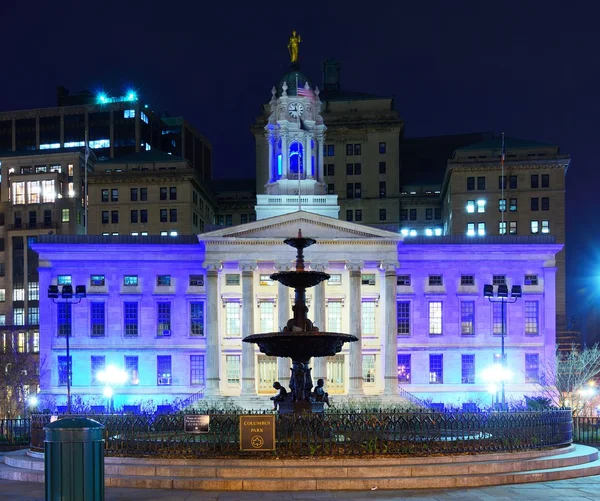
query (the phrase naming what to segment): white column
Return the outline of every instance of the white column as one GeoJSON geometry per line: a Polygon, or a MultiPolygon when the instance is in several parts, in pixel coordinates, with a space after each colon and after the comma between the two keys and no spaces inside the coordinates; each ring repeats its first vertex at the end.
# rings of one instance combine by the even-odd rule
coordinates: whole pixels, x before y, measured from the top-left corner
{"type": "Polygon", "coordinates": [[[288,179],[289,175],[289,162],[288,139],[287,134],[288,133],[284,132],[281,138],[282,144],[282,152],[281,150],[282,158],[282,179],[288,179]]]}
{"type": "Polygon", "coordinates": [[[206,269],[206,351],[205,359],[206,379],[205,396],[216,396],[220,395],[220,359],[219,328],[218,324],[219,312],[218,307],[219,303],[218,290],[218,274],[222,264],[218,261],[207,261],[203,265],[206,269]]]}
{"type": "Polygon", "coordinates": [[[269,168],[268,183],[273,182],[277,179],[276,174],[273,169],[273,139],[270,134],[267,134],[268,150],[268,170],[269,168]]]}
{"type": "Polygon", "coordinates": [[[318,160],[317,165],[317,181],[324,182],[324,158],[323,154],[324,140],[321,135],[318,139],[317,146],[318,150],[317,155],[318,160]]]}
{"type": "MultiPolygon", "coordinates": [[[[544,292],[543,297],[538,302],[538,326],[540,337],[542,336],[544,346],[546,347],[546,360],[551,361],[555,358],[556,336],[556,279],[557,267],[551,266],[543,267],[544,292]]],[[[514,309],[516,305],[507,305],[507,318],[511,307],[514,309]]],[[[527,299],[523,297],[517,300],[517,303],[523,302],[527,299]]],[[[525,309],[524,304],[519,305],[524,313],[525,309]]],[[[504,341],[512,339],[507,336],[504,341]]],[[[511,361],[509,354],[507,359],[511,361]]],[[[540,360],[540,367],[542,365],[540,360]]]]}
{"type": "MultiPolygon", "coordinates": [[[[254,327],[254,271],[257,266],[255,261],[239,262],[239,268],[242,273],[242,339],[253,333],[254,327]]],[[[246,343],[242,342],[242,396],[249,396],[256,395],[255,352],[255,345],[251,343],[246,343]]]]}
{"type": "Polygon", "coordinates": [[[305,139],[304,143],[305,143],[306,160],[305,179],[313,179],[314,177],[312,173],[312,150],[311,146],[312,140],[309,134],[307,132],[305,135],[305,139]]]}
{"type": "Polygon", "coordinates": [[[384,348],[384,395],[396,395],[398,391],[397,376],[397,310],[396,291],[397,279],[396,270],[399,265],[396,261],[384,261],[381,266],[385,273],[384,285],[385,289],[385,330],[383,342],[384,348]]]}
{"type": "MultiPolygon", "coordinates": [[[[314,325],[318,326],[319,331],[326,332],[325,284],[325,282],[322,282],[314,287],[314,299],[313,313],[314,325]]],[[[316,357],[312,359],[313,374],[312,378],[315,385],[318,379],[323,379],[326,383],[327,379],[326,358],[324,357],[316,357]]],[[[328,262],[324,261],[311,261],[310,265],[312,270],[317,271],[324,272],[328,266],[328,262]]]]}
{"type": "Polygon", "coordinates": [[[359,338],[357,342],[350,343],[349,364],[350,379],[349,380],[349,395],[354,396],[359,396],[364,394],[363,388],[362,369],[362,335],[361,337],[362,325],[361,284],[361,269],[364,263],[362,261],[346,262],[346,267],[349,272],[349,303],[350,331],[349,333],[359,338]]]}
{"type": "MultiPolygon", "coordinates": [[[[278,320],[278,330],[282,331],[291,317],[290,300],[290,293],[291,289],[278,282],[277,316],[278,320]]],[[[287,388],[289,383],[290,376],[291,362],[291,358],[278,357],[277,362],[277,367],[278,379],[281,384],[287,388]]],[[[291,261],[275,262],[274,267],[276,271],[288,271],[293,268],[291,261]]]]}

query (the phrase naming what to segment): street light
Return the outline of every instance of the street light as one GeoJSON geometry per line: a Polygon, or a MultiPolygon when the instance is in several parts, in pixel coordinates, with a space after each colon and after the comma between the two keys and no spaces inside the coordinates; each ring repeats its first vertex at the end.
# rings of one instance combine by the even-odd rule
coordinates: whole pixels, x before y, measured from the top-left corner
{"type": "Polygon", "coordinates": [[[501,302],[501,365],[502,369],[499,375],[501,386],[501,409],[506,411],[506,402],[505,389],[508,372],[506,367],[505,348],[505,303],[515,303],[522,295],[522,288],[518,285],[513,285],[509,295],[508,286],[505,284],[498,285],[497,293],[494,297],[494,286],[487,283],[484,287],[483,296],[493,303],[496,302],[501,302]]]}
{"type": "MultiPolygon", "coordinates": [[[[48,288],[48,298],[53,300],[56,304],[62,303],[70,305],[80,303],[82,299],[86,297],[86,287],[83,285],[77,285],[75,289],[75,295],[73,292],[73,286],[69,284],[64,284],[59,292],[59,285],[50,285],[48,288]]],[[[71,309],[70,306],[66,308],[66,323],[67,327],[66,338],[67,376],[67,412],[71,415],[71,380],[72,376],[70,356],[70,338],[72,330],[71,323],[71,309]]]]}
{"type": "Polygon", "coordinates": [[[116,385],[121,385],[128,381],[129,376],[127,372],[113,365],[110,365],[103,370],[97,372],[96,377],[97,380],[106,384],[102,394],[108,399],[109,404],[108,409],[109,413],[113,412],[114,404],[114,391],[113,387],[116,385]]]}

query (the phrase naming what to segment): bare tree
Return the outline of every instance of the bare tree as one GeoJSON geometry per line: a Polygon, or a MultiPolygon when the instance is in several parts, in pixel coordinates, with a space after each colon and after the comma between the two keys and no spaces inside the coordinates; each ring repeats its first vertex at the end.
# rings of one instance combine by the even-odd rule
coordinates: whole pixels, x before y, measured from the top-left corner
{"type": "Polygon", "coordinates": [[[4,353],[0,353],[0,418],[14,418],[25,415],[25,410],[26,400],[29,393],[35,391],[39,384],[41,369],[45,364],[40,362],[39,354],[25,353],[21,353],[10,350],[4,353]]]}
{"type": "Polygon", "coordinates": [[[590,388],[588,383],[600,374],[600,346],[597,344],[579,351],[574,345],[568,353],[556,352],[555,359],[545,365],[545,377],[542,384],[537,385],[541,393],[551,400],[554,405],[561,407],[570,407],[575,415],[582,415],[589,409],[590,395],[586,390],[590,388]]]}

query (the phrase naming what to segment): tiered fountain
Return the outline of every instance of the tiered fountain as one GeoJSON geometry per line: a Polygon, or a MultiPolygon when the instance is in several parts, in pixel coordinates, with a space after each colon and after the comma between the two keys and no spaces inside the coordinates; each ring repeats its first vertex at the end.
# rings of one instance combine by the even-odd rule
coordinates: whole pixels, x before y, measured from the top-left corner
{"type": "Polygon", "coordinates": [[[244,342],[257,344],[261,352],[269,356],[288,357],[292,359],[290,384],[291,394],[279,402],[279,413],[292,412],[323,412],[323,404],[317,392],[312,393],[313,384],[311,376],[311,369],[308,365],[310,358],[331,356],[340,352],[344,343],[359,341],[356,336],[342,333],[320,332],[307,316],[308,310],[306,303],[306,289],[329,279],[330,275],[323,272],[305,270],[303,250],[317,242],[313,239],[303,238],[300,229],[297,237],[284,240],[286,244],[297,249],[296,267],[295,271],[285,271],[271,275],[271,279],[295,290],[295,303],[293,307],[293,318],[289,320],[281,332],[253,334],[243,339],[244,342]]]}

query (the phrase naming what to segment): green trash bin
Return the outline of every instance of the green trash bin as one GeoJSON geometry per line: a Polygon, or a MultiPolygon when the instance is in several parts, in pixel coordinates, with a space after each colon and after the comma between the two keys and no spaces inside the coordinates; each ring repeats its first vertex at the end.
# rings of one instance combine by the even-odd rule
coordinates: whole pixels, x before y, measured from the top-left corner
{"type": "Polygon", "coordinates": [[[45,435],[44,449],[45,455],[45,483],[46,501],[104,501],[104,455],[103,424],[88,418],[71,417],[58,420],[44,427],[45,435]]]}

